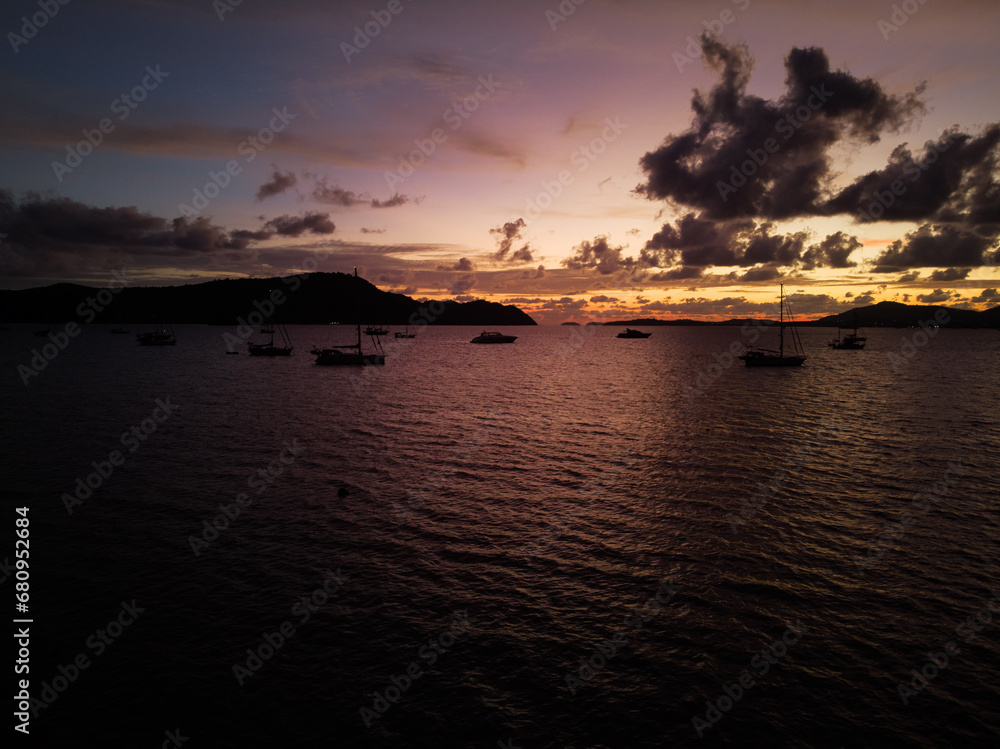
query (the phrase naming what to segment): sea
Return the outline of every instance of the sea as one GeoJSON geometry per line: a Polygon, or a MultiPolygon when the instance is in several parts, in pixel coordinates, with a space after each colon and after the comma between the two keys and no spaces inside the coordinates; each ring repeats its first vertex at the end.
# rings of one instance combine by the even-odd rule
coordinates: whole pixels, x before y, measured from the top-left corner
{"type": "Polygon", "coordinates": [[[654,327],[650,339],[617,340],[618,327],[569,326],[509,327],[513,345],[471,345],[478,327],[425,327],[412,339],[385,338],[385,367],[317,367],[308,350],[352,339],[350,326],[289,326],[294,355],[272,359],[226,354],[236,327],[176,326],[176,347],[139,347],[134,338],[92,323],[58,345],[20,324],[0,334],[4,533],[2,590],[12,615],[7,723],[27,745],[47,747],[470,747],[630,749],[649,747],[997,747],[1000,732],[1000,330],[869,329],[865,351],[831,350],[832,329],[800,329],[807,360],[801,368],[747,369],[733,354],[756,339],[754,327],[654,327]]]}

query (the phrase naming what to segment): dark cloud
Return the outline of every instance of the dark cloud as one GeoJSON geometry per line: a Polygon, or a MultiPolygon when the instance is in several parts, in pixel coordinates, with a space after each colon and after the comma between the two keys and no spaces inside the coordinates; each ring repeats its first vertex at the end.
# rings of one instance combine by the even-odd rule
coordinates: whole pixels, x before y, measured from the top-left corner
{"type": "Polygon", "coordinates": [[[393,196],[385,200],[372,199],[370,203],[372,208],[388,208],[400,206],[409,202],[409,197],[395,192],[393,196]]]}
{"type": "Polygon", "coordinates": [[[623,270],[631,272],[638,268],[636,259],[622,256],[623,246],[609,246],[607,236],[595,237],[593,242],[585,241],[575,247],[573,256],[562,260],[563,265],[571,269],[596,269],[598,273],[606,275],[618,272],[623,270]]]}
{"type": "MultiPolygon", "coordinates": [[[[800,262],[808,235],[804,231],[788,234],[773,234],[774,224],[770,222],[756,224],[752,219],[714,220],[689,213],[676,222],[676,226],[667,223],[646,244],[638,260],[640,267],[669,267],[678,262],[685,270],[677,269],[672,278],[696,277],[691,269],[712,266],[737,266],[746,267],[764,264],[792,266],[800,262]]],[[[814,264],[830,264],[820,250],[815,250],[809,260],[814,264]]]]}
{"type": "Polygon", "coordinates": [[[620,301],[619,298],[606,296],[607,295],[598,295],[590,298],[589,301],[590,303],[601,304],[606,304],[617,303],[620,301]]]}
{"type": "Polygon", "coordinates": [[[822,242],[810,246],[802,256],[802,266],[804,270],[812,270],[819,267],[842,268],[854,267],[858,264],[847,259],[851,253],[862,247],[862,242],[855,237],[846,235],[839,231],[834,234],[827,236],[822,242]]]}
{"type": "Polygon", "coordinates": [[[375,229],[363,227],[359,230],[364,234],[380,234],[386,231],[384,228],[375,229]]]}
{"type": "Polygon", "coordinates": [[[519,218],[515,221],[507,222],[501,227],[490,229],[490,233],[496,235],[498,250],[490,256],[494,261],[514,263],[530,262],[534,260],[530,244],[526,243],[517,250],[513,250],[514,243],[522,239],[522,233],[526,226],[523,218],[519,218]]]}
{"type": "Polygon", "coordinates": [[[353,192],[335,185],[330,187],[326,177],[318,179],[311,194],[312,199],[316,202],[349,207],[370,202],[370,196],[353,192]]]}
{"type": "Polygon", "coordinates": [[[271,180],[261,185],[256,194],[256,199],[258,202],[270,197],[275,196],[294,186],[297,182],[297,176],[292,172],[282,173],[275,167],[271,180]]]}
{"type": "Polygon", "coordinates": [[[473,263],[467,258],[463,257],[452,266],[439,266],[436,268],[440,271],[451,271],[470,272],[474,270],[473,263]]]}
{"type": "Polygon", "coordinates": [[[523,271],[522,276],[523,279],[534,280],[544,279],[546,272],[545,266],[540,264],[534,271],[528,270],[523,271]]]}
{"type": "Polygon", "coordinates": [[[933,267],[942,268],[965,267],[970,268],[995,263],[997,259],[1000,227],[982,227],[979,232],[951,225],[936,225],[924,224],[915,231],[906,235],[904,240],[896,240],[874,260],[874,273],[897,272],[912,268],[933,267]]]}
{"type": "Polygon", "coordinates": [[[948,268],[933,271],[928,280],[938,282],[952,282],[966,279],[972,268],[948,268]]]}
{"type": "Polygon", "coordinates": [[[1000,124],[993,124],[976,137],[953,128],[944,132],[937,140],[926,142],[922,154],[913,154],[905,142],[894,149],[885,168],[860,177],[830,200],[821,210],[829,214],[845,213],[853,215],[859,222],[890,221],[929,221],[960,222],[972,225],[984,223],[1000,223],[1000,183],[997,178],[1000,168],[1000,124]]]}
{"type": "Polygon", "coordinates": [[[1000,304],[1000,291],[996,288],[989,288],[983,290],[980,295],[971,298],[970,302],[977,303],[983,303],[991,305],[996,305],[1000,304]]]}
{"type": "Polygon", "coordinates": [[[335,230],[335,224],[329,219],[329,214],[316,212],[308,212],[299,216],[283,215],[270,220],[265,223],[264,228],[270,230],[279,235],[296,237],[306,232],[317,234],[332,234],[335,230]]]}
{"type": "Polygon", "coordinates": [[[298,236],[306,231],[316,234],[331,234],[336,229],[326,213],[310,213],[300,217],[282,216],[268,221],[258,230],[241,229],[229,230],[213,223],[210,217],[180,217],[168,219],[143,212],[132,206],[99,208],[61,197],[29,193],[17,200],[10,192],[0,190],[0,233],[7,235],[4,245],[4,269],[9,276],[49,275],[64,276],[122,264],[145,267],[169,264],[174,267],[199,267],[228,266],[252,261],[257,250],[250,250],[254,244],[276,236],[298,236]]]}
{"type": "Polygon", "coordinates": [[[940,289],[935,289],[932,293],[919,295],[917,296],[917,300],[926,304],[938,304],[946,301],[952,298],[952,293],[940,289]]]}
{"type": "Polygon", "coordinates": [[[449,282],[447,287],[452,295],[456,295],[461,294],[475,287],[477,283],[477,277],[473,274],[466,274],[459,277],[453,281],[449,282]]]}
{"type": "Polygon", "coordinates": [[[872,78],[859,79],[846,72],[832,71],[824,50],[793,48],[786,58],[785,92],[778,100],[766,100],[746,93],[753,62],[745,45],[727,46],[705,34],[701,43],[705,64],[719,74],[720,81],[707,93],[696,91],[692,100],[693,123],[685,133],[668,136],[658,149],[645,154],[640,163],[648,178],[636,191],[650,199],[667,200],[699,209],[707,219],[754,217],[781,219],[818,213],[831,173],[829,150],[844,140],[876,143],[883,132],[896,132],[924,109],[919,97],[923,87],[901,97],[888,94],[872,78]]]}

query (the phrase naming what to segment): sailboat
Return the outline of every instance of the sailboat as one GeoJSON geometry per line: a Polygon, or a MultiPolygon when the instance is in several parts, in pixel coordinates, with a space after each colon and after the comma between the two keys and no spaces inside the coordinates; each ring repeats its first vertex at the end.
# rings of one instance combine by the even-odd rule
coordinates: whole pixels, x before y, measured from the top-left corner
{"type": "Polygon", "coordinates": [[[857,311],[858,310],[854,309],[853,332],[842,337],[840,332],[841,327],[838,321],[838,330],[837,339],[829,342],[828,346],[835,349],[848,350],[859,350],[864,349],[867,340],[865,336],[858,334],[857,311]]]}
{"type": "Polygon", "coordinates": [[[137,338],[139,345],[146,346],[163,346],[176,344],[176,338],[170,325],[157,324],[156,328],[153,331],[137,334],[137,338]]]}
{"type": "Polygon", "coordinates": [[[745,353],[739,357],[749,367],[801,366],[806,358],[803,353],[800,340],[789,307],[788,316],[790,322],[791,334],[792,354],[786,355],[784,345],[785,311],[788,303],[784,299],[782,283],[780,294],[779,308],[780,324],[780,342],[778,351],[767,349],[755,349],[748,347],[745,353]]]}
{"type": "MultiPolygon", "coordinates": [[[[311,353],[316,355],[315,363],[321,365],[347,365],[351,366],[384,365],[386,357],[378,337],[380,334],[375,332],[369,333],[373,344],[374,353],[365,354],[362,349],[361,338],[360,307],[357,305],[356,334],[356,343],[352,344],[338,345],[323,349],[313,348],[311,353]]],[[[354,272],[355,278],[358,278],[356,266],[354,272]]]]}
{"type": "Polygon", "coordinates": [[[398,331],[394,333],[395,338],[400,339],[408,339],[415,338],[416,334],[411,332],[409,323],[407,323],[405,331],[398,331]]]}
{"type": "Polygon", "coordinates": [[[273,324],[266,327],[262,327],[260,333],[269,335],[267,342],[258,342],[250,341],[247,343],[249,356],[287,356],[291,355],[293,348],[284,325],[273,324]],[[279,336],[279,345],[275,345],[275,328],[277,328],[279,336]]]}

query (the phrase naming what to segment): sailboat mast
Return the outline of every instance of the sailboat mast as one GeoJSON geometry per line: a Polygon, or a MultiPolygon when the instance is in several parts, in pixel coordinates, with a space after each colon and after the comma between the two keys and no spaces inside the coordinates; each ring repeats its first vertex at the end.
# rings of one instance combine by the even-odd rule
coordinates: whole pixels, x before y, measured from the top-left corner
{"type": "Polygon", "coordinates": [[[355,295],[356,297],[356,344],[359,355],[361,350],[360,312],[360,295],[358,285],[357,267],[354,267],[354,274],[356,281],[355,285],[356,289],[355,295]]]}
{"type": "Polygon", "coordinates": [[[783,311],[784,307],[783,296],[783,283],[780,286],[779,306],[780,328],[780,338],[779,351],[781,356],[783,357],[783,311]]]}

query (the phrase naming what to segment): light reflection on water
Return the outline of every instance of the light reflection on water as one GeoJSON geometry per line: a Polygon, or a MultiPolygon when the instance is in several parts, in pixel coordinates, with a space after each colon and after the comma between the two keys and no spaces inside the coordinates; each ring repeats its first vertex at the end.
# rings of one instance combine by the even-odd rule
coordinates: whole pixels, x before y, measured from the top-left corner
{"type": "Polygon", "coordinates": [[[114,736],[124,742],[178,723],[212,745],[327,745],[333,736],[346,746],[406,745],[429,734],[442,746],[490,745],[517,736],[523,746],[662,746],[698,742],[691,720],[794,620],[813,628],[703,740],[741,746],[765,736],[775,745],[939,745],[997,737],[998,636],[988,628],[906,708],[895,687],[989,598],[1000,564],[995,467],[1000,463],[1000,338],[996,331],[943,331],[895,372],[889,360],[909,331],[870,329],[868,351],[831,351],[829,329],[802,329],[808,361],[800,370],[763,370],[721,365],[740,328],[654,328],[650,340],[617,340],[614,329],[519,328],[513,345],[474,346],[472,328],[424,328],[415,340],[388,340],[385,368],[316,368],[307,350],[328,340],[329,328],[291,327],[296,353],[286,361],[224,355],[223,328],[179,327],[176,349],[143,349],[95,325],[26,387],[12,373],[36,343],[26,329],[4,334],[3,454],[17,458],[7,482],[12,502],[30,505],[39,552],[38,603],[45,615],[39,679],[55,673],[125,598],[147,602],[149,614],[38,720],[39,730],[87,732],[96,698],[116,702],[114,736]],[[336,567],[350,579],[244,687],[237,686],[231,668],[336,567]],[[462,608],[477,622],[371,729],[358,713],[462,608]],[[59,499],[165,397],[181,405],[71,517],[59,499]],[[679,593],[629,637],[627,647],[572,696],[564,681],[667,579],[679,593]],[[944,498],[860,573],[854,561],[909,509],[914,494],[942,479],[950,462],[964,467],[944,498]],[[197,557],[189,540],[242,491],[253,500],[197,557]],[[305,447],[258,495],[247,478],[274,461],[291,439],[305,447]]]}

